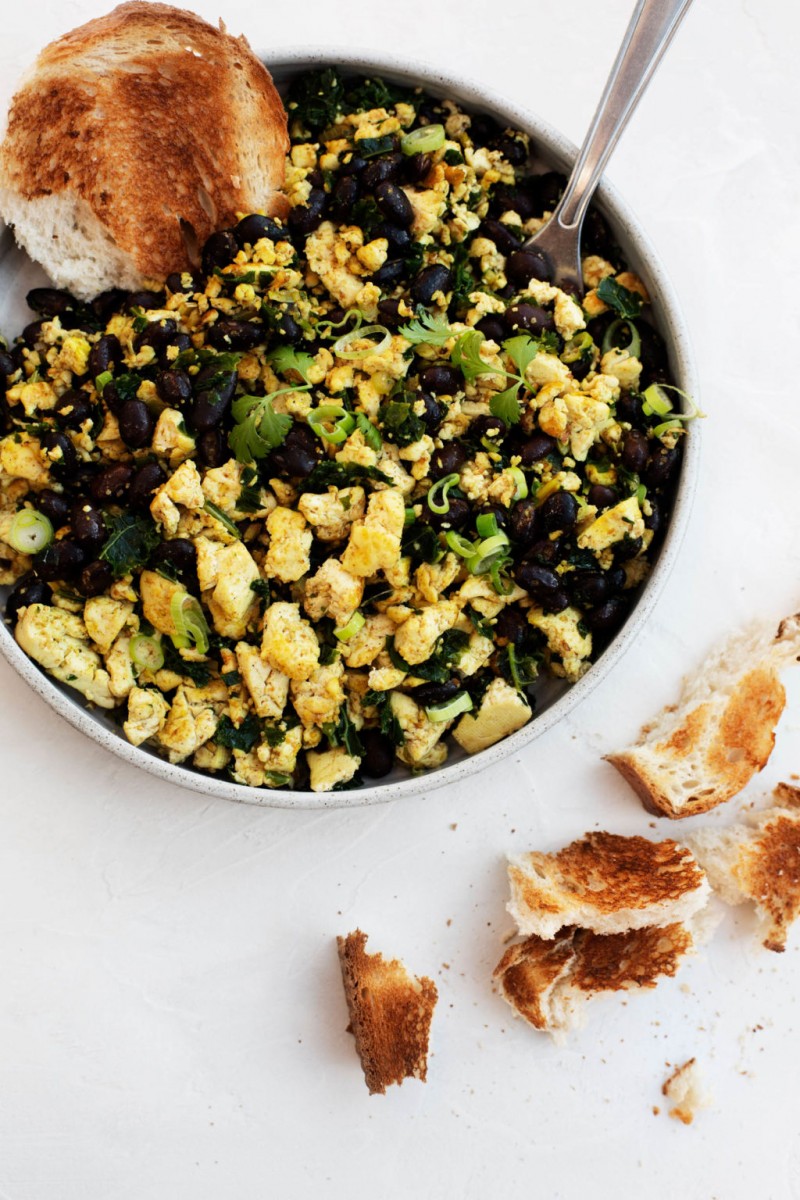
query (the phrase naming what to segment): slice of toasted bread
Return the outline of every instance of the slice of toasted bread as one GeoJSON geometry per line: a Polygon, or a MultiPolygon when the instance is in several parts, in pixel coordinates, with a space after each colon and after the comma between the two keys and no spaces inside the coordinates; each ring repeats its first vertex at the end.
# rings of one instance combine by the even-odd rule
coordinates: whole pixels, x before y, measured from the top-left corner
{"type": "Polygon", "coordinates": [[[774,790],[775,802],[774,806],[747,814],[746,821],[724,829],[707,829],[694,832],[686,839],[707,873],[711,886],[726,904],[736,905],[751,901],[758,916],[764,947],[780,953],[785,949],[788,929],[800,913],[800,790],[784,783],[774,790]]]}
{"type": "Polygon", "coordinates": [[[552,1034],[560,1041],[566,1032],[583,1026],[585,1018],[583,1002],[594,995],[606,992],[655,987],[660,978],[675,975],[683,958],[695,948],[695,936],[685,924],[675,923],[664,927],[635,929],[624,933],[604,935],[581,929],[566,928],[552,941],[533,935],[508,948],[494,971],[494,977],[504,998],[518,1014],[537,1029],[552,1034]]]}
{"type": "Polygon", "coordinates": [[[771,628],[755,627],[735,635],[719,647],[685,684],[678,704],[665,710],[658,720],[644,730],[641,741],[632,748],[606,756],[635,789],[648,811],[678,819],[706,811],[736,795],[765,764],[774,746],[776,727],[785,705],[785,693],[779,677],[780,670],[800,657],[800,618],[785,619],[775,636],[771,628]]]}
{"type": "Polygon", "coordinates": [[[427,977],[413,977],[399,960],[385,960],[380,953],[368,954],[365,949],[367,936],[358,929],[337,941],[343,980],[352,1032],[370,1094],[385,1093],[386,1087],[411,1076],[425,1082],[427,1074],[427,1056],[431,1021],[438,994],[435,984],[427,977]]]}
{"type": "Polygon", "coordinates": [[[288,204],[281,195],[288,142],[286,113],[269,74],[243,38],[233,38],[189,12],[163,4],[133,0],[67,34],[44,49],[12,101],[5,138],[0,149],[0,212],[29,254],[43,265],[55,282],[84,299],[112,286],[138,288],[187,266],[187,238],[200,246],[212,232],[236,222],[237,213],[258,210],[282,216],[288,204]]]}
{"type": "Polygon", "coordinates": [[[593,831],[554,854],[531,852],[509,859],[508,873],[512,897],[507,906],[521,934],[552,938],[563,926],[577,926],[605,935],[648,926],[668,925],[689,917],[704,906],[711,891],[703,873],[687,848],[671,840],[654,843],[640,836],[628,837],[593,831]]]}

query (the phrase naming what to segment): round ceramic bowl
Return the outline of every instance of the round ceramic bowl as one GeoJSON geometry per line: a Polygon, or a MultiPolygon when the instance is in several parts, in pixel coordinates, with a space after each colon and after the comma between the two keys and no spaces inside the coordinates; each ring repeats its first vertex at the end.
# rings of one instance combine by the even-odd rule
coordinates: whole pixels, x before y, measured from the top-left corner
{"type": "MultiPolygon", "coordinates": [[[[171,765],[150,750],[129,745],[116,724],[101,712],[86,709],[78,693],[53,681],[19,649],[8,626],[0,620],[0,650],[23,679],[58,713],[79,730],[126,761],[172,783],[220,798],[260,805],[287,808],[349,807],[397,799],[454,783],[515,754],[551,729],[615,668],[650,615],[676,559],[689,516],[698,470],[699,446],[696,424],[687,437],[670,525],[652,571],[623,627],[583,678],[573,686],[553,681],[538,693],[535,718],[519,732],[472,757],[453,747],[447,765],[417,777],[400,767],[380,783],[329,793],[256,789],[205,774],[184,765],[171,765]]],[[[350,74],[378,74],[396,83],[423,87],[435,96],[452,98],[470,110],[487,112],[505,124],[529,132],[540,165],[568,172],[577,149],[542,120],[509,104],[488,89],[448,75],[423,64],[400,61],[386,55],[364,55],[347,50],[311,51],[299,48],[264,58],[279,88],[284,89],[293,76],[307,69],[334,64],[350,74]]],[[[611,186],[603,183],[594,200],[611,225],[630,267],[643,278],[651,294],[655,320],[668,348],[673,379],[681,389],[696,397],[698,390],[690,342],[673,287],[638,221],[611,186]]],[[[16,248],[7,229],[0,240],[0,330],[12,337],[31,319],[23,299],[28,289],[46,282],[43,273],[16,248]]]]}

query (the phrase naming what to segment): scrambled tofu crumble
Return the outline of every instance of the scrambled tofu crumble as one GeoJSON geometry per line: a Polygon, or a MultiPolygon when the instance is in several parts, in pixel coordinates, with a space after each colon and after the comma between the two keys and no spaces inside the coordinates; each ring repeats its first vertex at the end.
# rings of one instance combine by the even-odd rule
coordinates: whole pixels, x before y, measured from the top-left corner
{"type": "Polygon", "coordinates": [[[601,214],[591,211],[584,230],[584,298],[551,286],[542,257],[521,247],[556,204],[565,179],[538,166],[527,135],[423,94],[327,70],[295,80],[287,102],[292,140],[285,187],[293,207],[285,225],[254,212],[208,239],[199,265],[147,293],[108,292],[86,305],[55,289],[35,289],[28,302],[39,316],[0,357],[0,583],[10,589],[4,613],[21,647],[47,672],[117,718],[123,736],[174,761],[255,787],[331,790],[399,771],[441,767],[454,746],[477,753],[531,720],[540,679],[578,680],[625,619],[668,516],[685,425],[672,400],[664,344],[647,317],[648,290],[627,267],[601,214]]]}

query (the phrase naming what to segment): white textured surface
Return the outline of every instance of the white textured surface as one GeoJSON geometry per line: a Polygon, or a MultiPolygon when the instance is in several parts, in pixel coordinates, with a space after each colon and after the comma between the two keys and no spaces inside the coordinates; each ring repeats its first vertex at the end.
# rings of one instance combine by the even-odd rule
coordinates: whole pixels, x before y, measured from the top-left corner
{"type": "MultiPolygon", "coordinates": [[[[491,1197],[521,1187],[544,1197],[684,1197],[688,1200],[799,1200],[800,1142],[795,1114],[800,930],[782,957],[755,949],[752,923],[742,910],[727,919],[705,956],[655,992],[593,1005],[586,1031],[560,1050],[516,1021],[488,984],[508,927],[504,853],[557,846],[591,827],[656,834],[637,800],[600,756],[634,735],[641,720],[674,696],[680,679],[722,631],[753,615],[780,617],[800,601],[800,545],[795,515],[800,432],[794,383],[795,297],[800,222],[796,70],[800,17],[784,0],[747,4],[697,0],[613,161],[611,175],[642,219],[683,297],[703,379],[705,470],[683,555],[648,628],[612,674],[566,723],[513,760],[455,788],[374,809],[316,814],[264,811],[204,799],[136,773],[61,723],[1,661],[3,789],[0,793],[0,1196],[5,1200],[154,1200],[271,1197],[491,1197]],[[368,1097],[348,1035],[333,938],[358,925],[382,948],[435,978],[440,989],[428,1085],[408,1083],[384,1097],[368,1097]],[[668,1067],[695,1055],[715,1103],[688,1129],[653,1113],[668,1067]]],[[[312,0],[284,11],[244,1],[224,4],[225,23],[257,46],[331,42],[410,53],[490,84],[580,140],[629,14],[628,3],[525,4],[436,6],[412,0],[391,11],[312,0]]],[[[91,0],[49,0],[34,7],[6,5],[0,54],[0,108],[4,109],[16,75],[44,40],[104,10],[91,0]]],[[[793,683],[774,758],[745,799],[800,769],[800,680],[793,683]]],[[[737,812],[737,801],[710,819],[723,824],[737,812]]],[[[221,5],[202,2],[194,8],[213,19],[221,5]]]]}

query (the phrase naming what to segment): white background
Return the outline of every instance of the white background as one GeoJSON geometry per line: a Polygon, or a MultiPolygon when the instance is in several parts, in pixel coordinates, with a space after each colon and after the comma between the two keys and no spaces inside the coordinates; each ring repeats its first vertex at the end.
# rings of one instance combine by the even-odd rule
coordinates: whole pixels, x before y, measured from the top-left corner
{"type": "MultiPolygon", "coordinates": [[[[629,741],[722,632],[755,615],[778,619],[800,603],[798,361],[800,17],[790,0],[697,0],[614,158],[610,175],[642,220],[679,290],[695,343],[707,414],[703,472],[690,533],[655,615],[630,652],[570,720],[507,763],[455,787],[391,805],[339,813],[277,812],[209,800],[135,772],[64,724],[0,661],[0,822],[0,1197],[4,1200],[246,1200],[269,1197],[490,1198],[516,1192],[541,1197],[797,1200],[800,1195],[800,1131],[797,1114],[800,929],[782,957],[759,949],[743,909],[728,918],[706,954],[656,991],[593,1005],[586,1030],[561,1050],[520,1022],[491,990],[490,975],[509,930],[503,858],[508,851],[557,847],[591,827],[666,836],[676,827],[650,819],[601,754],[629,741]],[[368,1096],[349,1035],[333,939],[357,926],[440,987],[428,1084],[411,1081],[382,1098],[368,1096]],[[659,1091],[669,1067],[695,1055],[714,1101],[688,1129],[667,1118],[659,1091]]],[[[304,42],[404,52],[491,86],[581,140],[631,9],[627,0],[363,4],[308,0],[290,5],[198,0],[195,9],[270,51],[304,42]]],[[[101,0],[2,1],[0,102],[5,108],[17,75],[45,41],[105,9],[101,0]]],[[[755,799],[800,767],[800,685],[792,683],[773,761],[742,798],[755,799]]],[[[726,824],[740,803],[710,818],[726,824]]]]}

